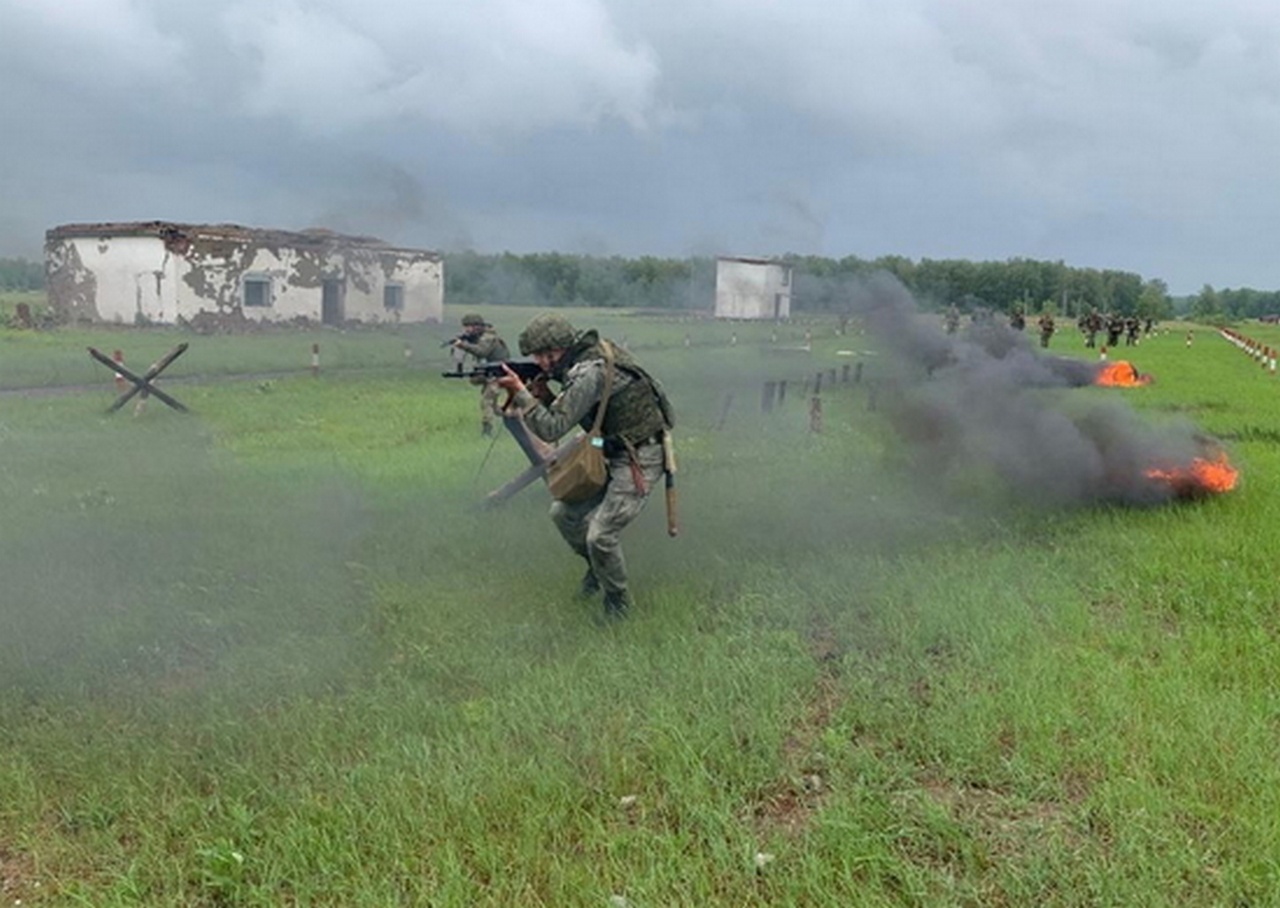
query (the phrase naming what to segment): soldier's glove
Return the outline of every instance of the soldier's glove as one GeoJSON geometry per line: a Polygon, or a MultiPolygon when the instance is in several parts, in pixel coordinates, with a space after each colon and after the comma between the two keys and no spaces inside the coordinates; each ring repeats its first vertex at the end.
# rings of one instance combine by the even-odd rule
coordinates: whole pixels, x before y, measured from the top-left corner
{"type": "Polygon", "coordinates": [[[526,387],[532,395],[538,400],[545,405],[549,405],[554,399],[554,395],[549,386],[545,375],[539,375],[526,387]]]}

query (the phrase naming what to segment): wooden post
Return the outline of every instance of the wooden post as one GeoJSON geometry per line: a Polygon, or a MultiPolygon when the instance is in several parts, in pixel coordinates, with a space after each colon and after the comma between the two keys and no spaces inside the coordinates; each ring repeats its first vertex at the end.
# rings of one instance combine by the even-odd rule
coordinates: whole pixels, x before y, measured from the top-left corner
{"type": "Polygon", "coordinates": [[[762,412],[767,413],[772,411],[774,404],[776,389],[776,382],[772,381],[766,381],[763,386],[762,401],[762,412]]]}
{"type": "Polygon", "coordinates": [[[809,414],[810,431],[816,433],[822,433],[822,409],[821,398],[815,395],[811,398],[809,414]]]}
{"type": "Polygon", "coordinates": [[[784,380],[779,380],[777,387],[778,392],[777,397],[777,404],[779,407],[785,402],[788,381],[784,380]]]}
{"type": "Polygon", "coordinates": [[[861,362],[856,362],[854,369],[854,376],[853,380],[855,384],[861,383],[863,376],[863,370],[864,364],[861,362]]]}
{"type": "Polygon", "coordinates": [[[719,418],[716,424],[716,429],[719,430],[725,426],[730,410],[734,400],[734,391],[729,391],[726,395],[723,402],[719,418]]]}
{"type": "MultiPolygon", "coordinates": [[[[117,371],[114,377],[114,381],[117,393],[122,393],[127,389],[128,383],[123,375],[117,371]]],[[[112,355],[112,359],[115,363],[123,365],[124,361],[124,356],[121,349],[115,349],[112,355]]]]}
{"type": "Polygon", "coordinates": [[[313,376],[318,376],[320,368],[320,348],[318,343],[313,343],[311,354],[311,372],[313,376]]]}

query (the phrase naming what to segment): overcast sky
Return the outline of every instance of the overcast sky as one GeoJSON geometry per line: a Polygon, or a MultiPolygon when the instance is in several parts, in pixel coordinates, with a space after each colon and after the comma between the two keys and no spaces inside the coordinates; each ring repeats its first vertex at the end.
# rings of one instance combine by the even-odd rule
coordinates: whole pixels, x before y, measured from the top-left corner
{"type": "Polygon", "coordinates": [[[351,0],[0,0],[0,255],[40,256],[44,229],[65,222],[162,219],[296,229],[323,226],[433,249],[675,256],[801,254],[986,259],[1025,257],[1124,270],[1166,280],[1175,294],[1203,286],[1280,289],[1280,3],[1268,0],[351,0]]]}

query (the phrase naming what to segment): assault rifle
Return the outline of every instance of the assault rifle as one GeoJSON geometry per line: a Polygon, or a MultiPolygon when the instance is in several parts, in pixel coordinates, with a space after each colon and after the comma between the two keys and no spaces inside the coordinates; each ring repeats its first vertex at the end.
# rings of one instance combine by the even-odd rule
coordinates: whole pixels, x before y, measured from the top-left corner
{"type": "Polygon", "coordinates": [[[523,360],[513,360],[481,363],[469,371],[463,371],[460,366],[458,370],[441,373],[446,378],[459,378],[488,381],[500,378],[505,375],[504,365],[517,375],[523,382],[527,383],[542,374],[542,370],[536,362],[523,360]]]}
{"type": "MultiPolygon", "coordinates": [[[[482,335],[483,331],[473,332],[469,331],[465,331],[455,336],[441,342],[441,348],[449,347],[458,341],[463,340],[473,342],[482,335]]],[[[494,326],[487,322],[483,325],[483,329],[489,329],[494,326]]]]}

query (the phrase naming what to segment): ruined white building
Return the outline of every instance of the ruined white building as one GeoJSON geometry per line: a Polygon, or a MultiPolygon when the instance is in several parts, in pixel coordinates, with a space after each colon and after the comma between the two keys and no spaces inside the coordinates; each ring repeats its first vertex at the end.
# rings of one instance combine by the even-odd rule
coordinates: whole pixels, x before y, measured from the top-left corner
{"type": "Polygon", "coordinates": [[[714,316],[722,318],[753,319],[786,319],[790,317],[792,282],[792,270],[789,265],[766,259],[735,257],[719,257],[717,261],[714,316]]]}
{"type": "Polygon", "coordinates": [[[62,225],[46,232],[45,258],[50,307],[70,320],[124,323],[175,323],[202,315],[276,322],[305,320],[337,325],[349,320],[372,323],[440,321],[443,307],[443,261],[438,253],[393,247],[374,238],[347,236],[321,229],[294,232],[227,225],[195,225],[155,221],[62,225]]]}

